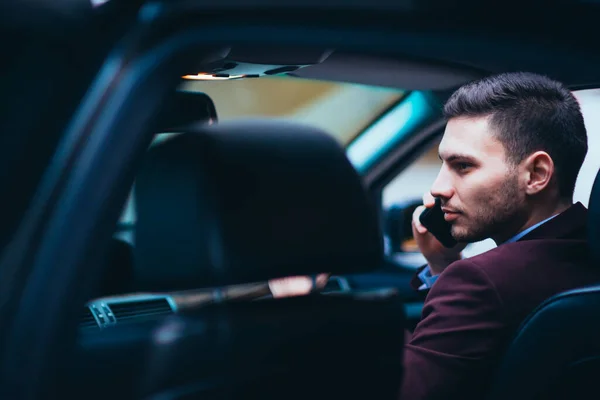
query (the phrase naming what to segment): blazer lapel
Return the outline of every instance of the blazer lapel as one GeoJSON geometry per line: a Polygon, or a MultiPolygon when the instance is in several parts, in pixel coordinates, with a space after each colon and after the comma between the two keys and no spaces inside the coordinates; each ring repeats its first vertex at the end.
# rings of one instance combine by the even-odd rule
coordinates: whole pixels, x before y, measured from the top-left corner
{"type": "Polygon", "coordinates": [[[585,239],[587,234],[586,228],[587,226],[587,210],[582,203],[577,202],[559,215],[535,229],[523,237],[518,241],[555,238],[566,239],[585,239]]]}

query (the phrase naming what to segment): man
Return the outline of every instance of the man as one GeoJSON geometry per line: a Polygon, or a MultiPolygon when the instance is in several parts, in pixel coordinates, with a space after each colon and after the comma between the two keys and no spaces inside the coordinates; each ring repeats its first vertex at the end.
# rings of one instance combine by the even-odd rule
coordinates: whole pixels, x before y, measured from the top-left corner
{"type": "Polygon", "coordinates": [[[572,198],[577,175],[587,152],[587,135],[579,105],[572,93],[561,84],[546,77],[528,73],[509,73],[483,79],[466,85],[457,90],[446,103],[444,112],[448,122],[439,150],[442,167],[429,193],[424,198],[424,205],[416,210],[413,217],[413,234],[428,263],[413,280],[414,289],[427,292],[421,319],[405,349],[405,375],[400,398],[404,400],[429,399],[479,399],[484,397],[495,369],[518,326],[535,307],[554,294],[600,281],[600,270],[589,264],[586,236],[586,208],[579,203],[573,205],[572,198]],[[418,217],[425,207],[433,207],[434,199],[440,197],[445,220],[452,224],[451,234],[460,243],[454,249],[445,249],[420,223],[418,217]],[[499,247],[469,259],[461,259],[461,251],[467,243],[474,242],[491,237],[499,247]]]}

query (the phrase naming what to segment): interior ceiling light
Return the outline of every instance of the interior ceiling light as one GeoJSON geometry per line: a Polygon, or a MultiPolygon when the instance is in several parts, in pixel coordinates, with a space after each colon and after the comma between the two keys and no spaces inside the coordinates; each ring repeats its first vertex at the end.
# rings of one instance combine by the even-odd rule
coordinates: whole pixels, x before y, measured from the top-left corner
{"type": "Polygon", "coordinates": [[[205,80],[209,81],[216,80],[227,80],[236,79],[244,77],[244,75],[231,75],[225,76],[221,75],[219,76],[211,74],[201,73],[199,73],[195,75],[186,75],[182,77],[183,79],[194,80],[205,80]]]}

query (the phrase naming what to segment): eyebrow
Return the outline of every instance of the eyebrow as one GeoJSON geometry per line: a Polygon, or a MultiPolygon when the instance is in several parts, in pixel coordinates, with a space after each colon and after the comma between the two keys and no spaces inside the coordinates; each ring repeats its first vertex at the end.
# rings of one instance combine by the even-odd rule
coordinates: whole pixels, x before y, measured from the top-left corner
{"type": "Polygon", "coordinates": [[[438,154],[439,159],[443,161],[450,162],[456,161],[457,160],[461,160],[470,162],[475,163],[477,162],[477,159],[469,155],[461,154],[452,154],[445,158],[445,161],[441,154],[438,154]]]}

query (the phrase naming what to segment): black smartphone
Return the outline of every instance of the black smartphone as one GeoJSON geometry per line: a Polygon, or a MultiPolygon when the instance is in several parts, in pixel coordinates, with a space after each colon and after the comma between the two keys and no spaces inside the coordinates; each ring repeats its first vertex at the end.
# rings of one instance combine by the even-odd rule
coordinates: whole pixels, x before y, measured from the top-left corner
{"type": "Polygon", "coordinates": [[[454,247],[457,243],[451,235],[451,224],[444,219],[444,214],[441,208],[441,199],[436,198],[434,207],[428,208],[424,211],[423,211],[419,217],[421,224],[427,228],[429,232],[433,234],[445,247],[449,248],[454,247]]]}

